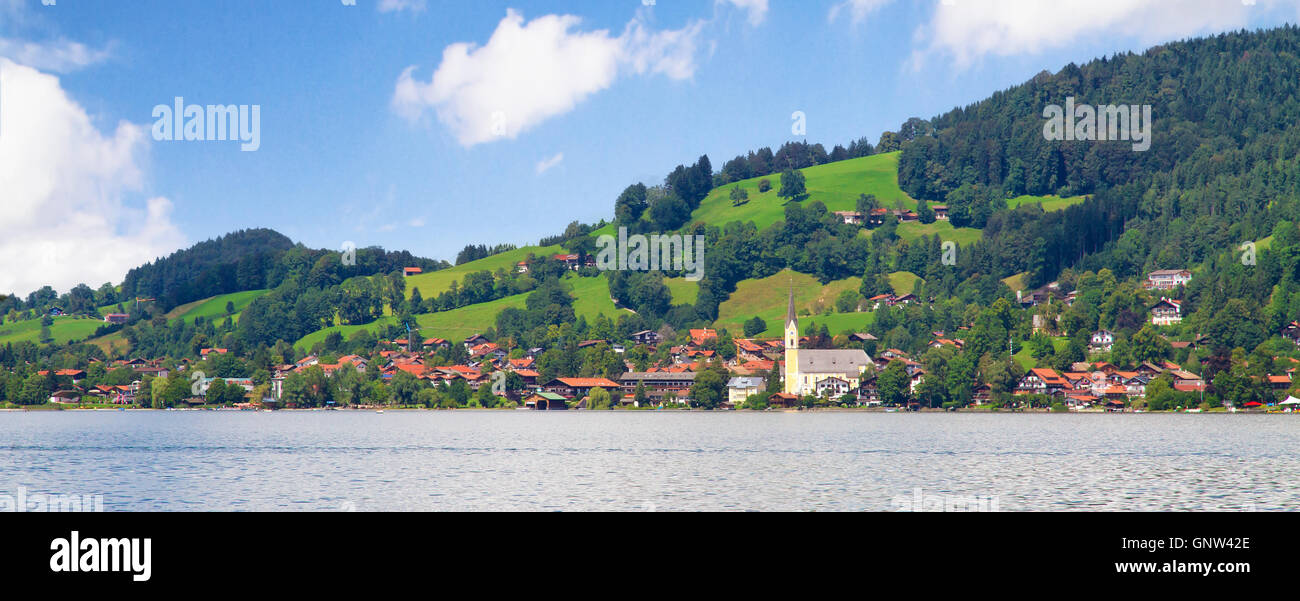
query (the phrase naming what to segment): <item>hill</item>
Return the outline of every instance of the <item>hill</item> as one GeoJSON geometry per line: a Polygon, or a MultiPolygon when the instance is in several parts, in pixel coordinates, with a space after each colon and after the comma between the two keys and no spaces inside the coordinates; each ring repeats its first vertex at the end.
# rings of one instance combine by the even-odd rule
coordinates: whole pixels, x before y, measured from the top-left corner
{"type": "Polygon", "coordinates": [[[180,319],[192,324],[196,318],[214,319],[227,317],[226,304],[233,303],[236,312],[231,317],[237,323],[240,312],[254,300],[270,292],[269,290],[255,290],[221,295],[180,306],[167,313],[166,318],[170,320],[180,319]]]}
{"type": "MultiPolygon", "coordinates": [[[[105,326],[104,322],[96,319],[67,316],[53,317],[53,323],[50,328],[50,335],[54,345],[62,345],[74,340],[84,340],[91,336],[99,328],[105,326]]],[[[40,318],[0,324],[0,345],[11,343],[26,342],[40,343],[41,325],[40,318]]]]}
{"type": "Polygon", "coordinates": [[[451,268],[410,277],[406,281],[406,295],[408,299],[417,287],[424,299],[432,298],[450,289],[452,281],[460,282],[470,273],[484,271],[495,272],[499,269],[514,270],[519,262],[524,261],[531,254],[545,256],[565,252],[561,245],[542,247],[531,246],[517,249],[459,265],[451,268]]]}
{"type": "MultiPolygon", "coordinates": [[[[803,168],[809,197],[803,202],[820,201],[831,211],[850,211],[855,209],[860,194],[874,194],[883,207],[893,207],[897,201],[907,208],[915,209],[916,201],[902,191],[897,182],[899,152],[893,152],[803,168]]],[[[732,221],[752,221],[761,230],[783,218],[785,200],[777,196],[780,186],[780,174],[773,174],[726,185],[712,190],[692,215],[692,222],[702,222],[719,226],[732,221]],[[733,207],[730,198],[731,190],[738,186],[749,193],[749,202],[733,207]],[[759,183],[766,178],[773,187],[767,192],[759,192],[759,183]]]]}
{"type": "MultiPolygon", "coordinates": [[[[441,338],[456,341],[484,332],[489,328],[495,327],[497,314],[507,308],[524,308],[528,294],[522,294],[442,312],[421,314],[414,316],[423,338],[441,338]]],[[[575,315],[591,321],[602,314],[611,319],[616,319],[620,313],[608,293],[608,278],[604,275],[593,278],[582,278],[570,274],[564,281],[572,287],[571,293],[575,297],[574,308],[575,315]]],[[[346,339],[358,331],[367,330],[377,334],[386,330],[390,326],[398,326],[398,319],[389,316],[368,324],[352,326],[336,326],[316,331],[297,341],[294,346],[308,351],[315,344],[323,342],[331,332],[339,332],[346,339]]]]}
{"type": "MultiPolygon", "coordinates": [[[[861,284],[861,278],[850,278],[830,283],[824,286],[813,277],[788,270],[784,270],[767,278],[747,280],[738,285],[736,292],[719,306],[719,317],[714,325],[718,328],[725,328],[738,337],[743,331],[743,323],[756,316],[762,318],[769,328],[761,336],[781,336],[788,303],[789,289],[793,286],[797,312],[802,315],[806,313],[817,314],[834,305],[836,297],[845,290],[857,291],[861,284]]],[[[865,322],[868,318],[866,313],[853,314],[865,322]]]]}
{"type": "Polygon", "coordinates": [[[205,298],[227,293],[266,287],[267,268],[286,252],[294,248],[294,243],[284,235],[269,229],[243,230],[199,243],[153,262],[131,270],[127,273],[121,287],[121,298],[155,298],[164,310],[205,298]]]}

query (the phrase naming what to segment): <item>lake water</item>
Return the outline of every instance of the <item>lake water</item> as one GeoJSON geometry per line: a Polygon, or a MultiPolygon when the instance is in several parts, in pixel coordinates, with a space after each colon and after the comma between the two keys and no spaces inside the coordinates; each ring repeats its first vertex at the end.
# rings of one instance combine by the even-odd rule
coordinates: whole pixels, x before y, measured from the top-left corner
{"type": "Polygon", "coordinates": [[[1288,511],[1300,505],[1300,415],[1257,415],[762,413],[425,412],[57,412],[0,412],[0,493],[103,495],[106,510],[219,511],[239,510],[386,511],[461,510],[550,510],[683,511],[706,510],[897,510],[915,499],[993,498],[1001,511],[1102,510],[1288,511]]]}

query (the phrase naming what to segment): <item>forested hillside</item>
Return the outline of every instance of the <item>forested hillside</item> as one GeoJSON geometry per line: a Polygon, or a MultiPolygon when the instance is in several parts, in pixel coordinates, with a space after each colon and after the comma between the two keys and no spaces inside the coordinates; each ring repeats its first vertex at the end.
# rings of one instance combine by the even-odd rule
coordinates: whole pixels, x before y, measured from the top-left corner
{"type": "Polygon", "coordinates": [[[290,240],[274,230],[255,229],[237,232],[204,242],[128,272],[121,287],[121,298],[145,297],[154,299],[165,312],[176,306],[221,294],[278,287],[287,277],[304,275],[309,285],[320,286],[340,282],[354,276],[399,271],[406,267],[420,267],[429,272],[445,267],[445,263],[414,257],[410,252],[359,252],[355,266],[323,259],[337,258],[340,253],[297,246],[290,240]]]}
{"type": "Polygon", "coordinates": [[[1029,286],[1041,285],[1068,267],[1095,270],[1107,267],[1123,278],[1164,266],[1196,264],[1216,253],[1269,235],[1280,220],[1296,221],[1300,191],[1300,97],[1300,31],[1293,26],[1262,32],[1241,32],[1158,46],[1140,54],[1123,54],[1039,75],[1029,82],[917,125],[926,133],[904,143],[899,172],[899,185],[914,197],[948,203],[956,226],[1004,198],[1024,194],[1097,195],[1090,203],[1059,215],[1005,217],[986,233],[991,243],[973,258],[979,270],[990,269],[1001,276],[1030,271],[1029,286]],[[1067,97],[1092,105],[1152,105],[1154,122],[1151,147],[1147,152],[1134,152],[1128,141],[1047,141],[1043,134],[1043,107],[1064,104],[1067,97]]]}

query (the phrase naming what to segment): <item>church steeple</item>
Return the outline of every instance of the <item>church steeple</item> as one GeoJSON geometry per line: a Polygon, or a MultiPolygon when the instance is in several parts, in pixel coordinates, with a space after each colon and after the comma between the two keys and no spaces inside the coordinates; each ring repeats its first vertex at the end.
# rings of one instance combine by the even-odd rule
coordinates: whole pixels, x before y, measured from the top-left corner
{"type": "Polygon", "coordinates": [[[793,288],[791,284],[789,292],[788,311],[787,309],[786,325],[789,326],[792,322],[797,323],[797,318],[795,310],[795,305],[793,297],[793,288]]]}
{"type": "Polygon", "coordinates": [[[799,340],[798,321],[793,296],[793,285],[791,281],[786,322],[784,326],[785,342],[784,392],[791,394],[802,395],[802,388],[800,382],[799,359],[799,340]]]}

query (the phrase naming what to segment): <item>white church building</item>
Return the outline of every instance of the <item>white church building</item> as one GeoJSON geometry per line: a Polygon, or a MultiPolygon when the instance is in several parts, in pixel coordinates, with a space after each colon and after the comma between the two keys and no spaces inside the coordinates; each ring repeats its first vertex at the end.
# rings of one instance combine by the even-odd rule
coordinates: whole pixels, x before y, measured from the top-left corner
{"type": "Polygon", "coordinates": [[[785,353],[784,392],[800,396],[817,395],[819,391],[836,390],[843,388],[841,381],[847,384],[850,391],[857,390],[861,383],[861,378],[867,367],[876,365],[866,352],[860,349],[827,350],[819,349],[799,349],[798,321],[791,288],[785,330],[785,353]]]}

